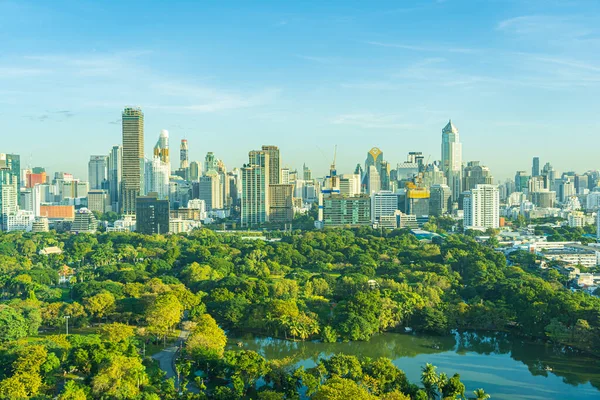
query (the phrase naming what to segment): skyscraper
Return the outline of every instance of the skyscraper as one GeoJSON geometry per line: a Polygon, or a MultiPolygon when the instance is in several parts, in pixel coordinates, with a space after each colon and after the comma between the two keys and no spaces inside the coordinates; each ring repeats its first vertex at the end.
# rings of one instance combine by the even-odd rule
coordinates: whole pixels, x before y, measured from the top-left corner
{"type": "Polygon", "coordinates": [[[144,119],[144,114],[140,108],[126,107],[122,114],[122,131],[123,137],[122,160],[122,204],[121,206],[123,214],[134,214],[136,211],[136,197],[142,195],[144,191],[144,119]]]}
{"type": "Polygon", "coordinates": [[[200,173],[200,167],[198,162],[194,161],[193,161],[189,163],[189,179],[194,182],[198,181],[200,173]]]}
{"type": "Polygon", "coordinates": [[[189,153],[188,147],[188,143],[186,139],[182,139],[181,141],[180,148],[180,169],[185,169],[189,168],[189,158],[188,151],[189,153]]]}
{"type": "Polygon", "coordinates": [[[369,194],[375,192],[379,192],[381,189],[381,179],[378,171],[375,165],[371,165],[368,170],[367,179],[367,191],[369,194]]]}
{"type": "Polygon", "coordinates": [[[91,190],[98,190],[103,189],[103,185],[104,185],[108,178],[108,157],[103,155],[91,155],[88,165],[88,176],[89,186],[91,190]]]}
{"type": "MultiPolygon", "coordinates": [[[[169,147],[169,134],[167,130],[161,130],[158,140],[154,148],[154,157],[160,159],[160,161],[170,166],[169,147]]],[[[170,167],[169,170],[170,172],[170,167]]]]}
{"type": "Polygon", "coordinates": [[[367,157],[365,161],[365,167],[362,185],[366,188],[368,194],[375,190],[370,187],[371,171],[374,171],[369,167],[374,166],[374,169],[377,173],[380,187],[374,191],[379,191],[381,186],[381,181],[383,158],[383,153],[378,147],[374,147],[367,153],[367,157]]]}
{"type": "Polygon", "coordinates": [[[269,145],[263,145],[261,149],[269,154],[269,175],[270,173],[269,180],[270,184],[279,184],[281,180],[280,165],[280,151],[277,146],[269,145]]]}
{"type": "Polygon", "coordinates": [[[540,166],[539,161],[540,163],[539,157],[533,157],[532,166],[532,177],[535,177],[540,175],[540,166]]]}
{"type": "Polygon", "coordinates": [[[463,190],[466,191],[473,189],[478,184],[493,184],[493,177],[488,167],[480,165],[480,161],[470,161],[464,169],[463,174],[463,190]]]}
{"type": "Polygon", "coordinates": [[[451,201],[451,191],[449,187],[445,184],[435,184],[430,187],[430,201],[429,203],[430,215],[436,216],[440,216],[446,214],[451,208],[450,199],[451,201]]]}
{"type": "Polygon", "coordinates": [[[108,166],[107,170],[108,174],[108,188],[109,192],[111,209],[115,212],[120,212],[121,196],[122,172],[122,147],[117,145],[112,147],[108,157],[108,166]]]}
{"type": "Polygon", "coordinates": [[[449,119],[448,124],[443,128],[442,133],[441,160],[442,170],[446,176],[448,185],[452,192],[452,197],[453,201],[457,200],[462,191],[462,144],[460,143],[458,130],[449,119]]]}
{"type": "Polygon", "coordinates": [[[464,196],[463,200],[464,220],[464,225],[465,229],[478,229],[499,228],[499,191],[497,185],[478,185],[464,196]]]}
{"type": "Polygon", "coordinates": [[[269,179],[270,175],[269,166],[269,154],[265,151],[251,151],[249,154],[249,163],[241,169],[242,177],[241,217],[241,226],[246,227],[260,224],[269,221],[269,214],[270,208],[269,199],[269,179]]]}

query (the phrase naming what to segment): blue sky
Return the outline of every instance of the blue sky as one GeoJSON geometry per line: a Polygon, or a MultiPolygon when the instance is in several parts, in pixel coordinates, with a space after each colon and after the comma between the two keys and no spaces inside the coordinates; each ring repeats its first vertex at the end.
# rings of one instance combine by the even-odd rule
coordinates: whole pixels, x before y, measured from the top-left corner
{"type": "Polygon", "coordinates": [[[407,151],[422,151],[433,160],[439,158],[441,129],[450,117],[460,130],[465,160],[479,160],[490,167],[496,178],[512,177],[517,169],[529,170],[534,155],[552,163],[559,171],[597,169],[600,98],[600,1],[500,1],[242,1],[126,1],[0,1],[0,152],[20,152],[24,164],[43,165],[52,171],[68,170],[85,179],[89,155],[108,153],[110,146],[121,142],[120,113],[125,105],[140,105],[145,113],[146,148],[149,153],[161,129],[169,129],[173,149],[184,136],[189,142],[191,159],[200,160],[211,150],[231,168],[245,163],[248,151],[266,143],[281,147],[283,164],[300,168],[305,161],[318,175],[325,172],[338,145],[338,172],[351,172],[372,146],[379,146],[392,165],[405,160],[407,151]]]}

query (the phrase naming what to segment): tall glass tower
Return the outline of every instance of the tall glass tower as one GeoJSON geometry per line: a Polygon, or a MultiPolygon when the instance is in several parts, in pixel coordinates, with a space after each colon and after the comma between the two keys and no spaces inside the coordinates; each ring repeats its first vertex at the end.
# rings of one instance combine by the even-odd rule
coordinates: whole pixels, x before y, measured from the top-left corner
{"type": "Polygon", "coordinates": [[[454,125],[450,119],[448,123],[442,130],[442,135],[441,158],[442,170],[446,176],[448,184],[452,192],[452,200],[457,201],[462,191],[462,145],[459,140],[459,134],[458,130],[454,125]]]}
{"type": "Polygon", "coordinates": [[[123,214],[135,214],[136,210],[136,198],[144,193],[144,170],[145,166],[144,155],[144,114],[140,108],[126,107],[122,114],[122,132],[123,138],[122,161],[122,210],[123,214]]]}

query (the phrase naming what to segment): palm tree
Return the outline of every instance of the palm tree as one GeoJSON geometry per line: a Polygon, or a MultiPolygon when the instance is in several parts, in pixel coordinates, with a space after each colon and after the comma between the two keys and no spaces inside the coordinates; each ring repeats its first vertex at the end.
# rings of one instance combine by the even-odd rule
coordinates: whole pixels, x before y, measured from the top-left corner
{"type": "Polygon", "coordinates": [[[421,380],[425,391],[429,399],[436,399],[438,392],[437,388],[438,384],[438,376],[436,372],[436,367],[431,364],[427,363],[422,369],[421,380]]]}
{"type": "Polygon", "coordinates": [[[484,389],[479,388],[473,392],[475,396],[475,400],[486,400],[492,397],[484,391],[484,389]]]}

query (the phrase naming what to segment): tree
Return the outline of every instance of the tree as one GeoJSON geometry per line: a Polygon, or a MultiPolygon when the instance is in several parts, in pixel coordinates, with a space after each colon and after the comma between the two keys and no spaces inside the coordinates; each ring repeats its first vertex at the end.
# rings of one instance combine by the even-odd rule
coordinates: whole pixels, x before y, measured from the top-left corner
{"type": "Polygon", "coordinates": [[[204,314],[196,319],[197,324],[186,341],[188,351],[196,358],[200,361],[215,360],[219,359],[223,357],[225,347],[227,343],[227,338],[224,331],[219,327],[214,319],[208,314],[204,314]]]}
{"type": "Polygon", "coordinates": [[[239,351],[229,351],[225,352],[224,357],[227,372],[232,378],[234,382],[234,386],[236,386],[236,380],[239,382],[241,391],[244,393],[251,386],[255,384],[256,380],[269,372],[269,364],[261,355],[253,351],[245,350],[239,351]]]}
{"type": "Polygon", "coordinates": [[[484,391],[485,390],[480,388],[478,389],[477,389],[473,392],[475,396],[475,400],[486,400],[492,397],[484,391]]]}
{"type": "Polygon", "coordinates": [[[58,400],[87,400],[88,396],[87,394],[89,390],[86,387],[78,385],[75,381],[70,380],[65,383],[62,393],[58,396],[58,400]]]}
{"type": "Polygon", "coordinates": [[[84,304],[87,311],[96,318],[101,319],[114,310],[115,306],[115,298],[113,294],[109,292],[103,292],[95,295],[91,297],[84,299],[84,304]]]}
{"type": "Polygon", "coordinates": [[[377,398],[369,393],[365,388],[358,385],[355,381],[336,376],[327,380],[324,385],[321,386],[312,398],[314,400],[374,400],[377,398]]]}
{"type": "Polygon", "coordinates": [[[15,340],[27,336],[28,332],[28,326],[23,316],[11,307],[4,305],[0,305],[0,342],[5,342],[15,340]]]}
{"type": "Polygon", "coordinates": [[[144,367],[138,357],[129,357],[122,355],[111,355],[106,361],[102,363],[98,372],[92,380],[92,390],[93,394],[101,398],[122,399],[129,399],[137,397],[140,392],[140,386],[145,384],[148,380],[144,367]]]}
{"type": "Polygon", "coordinates": [[[464,398],[465,390],[465,386],[460,380],[460,374],[454,374],[450,379],[445,382],[442,389],[442,398],[452,400],[456,399],[457,397],[464,398]]]}
{"type": "Polygon", "coordinates": [[[434,399],[437,397],[438,389],[438,376],[436,372],[436,367],[431,364],[427,363],[422,369],[421,380],[425,391],[429,399],[434,399]]]}
{"type": "Polygon", "coordinates": [[[134,332],[135,328],[131,326],[121,323],[113,323],[109,324],[105,324],[100,330],[101,335],[103,339],[111,343],[119,343],[124,342],[128,340],[134,336],[134,332]]]}
{"type": "Polygon", "coordinates": [[[181,319],[183,312],[183,308],[180,302],[174,294],[168,292],[158,295],[146,313],[146,321],[151,331],[163,336],[166,341],[166,335],[167,335],[181,319]]]}

